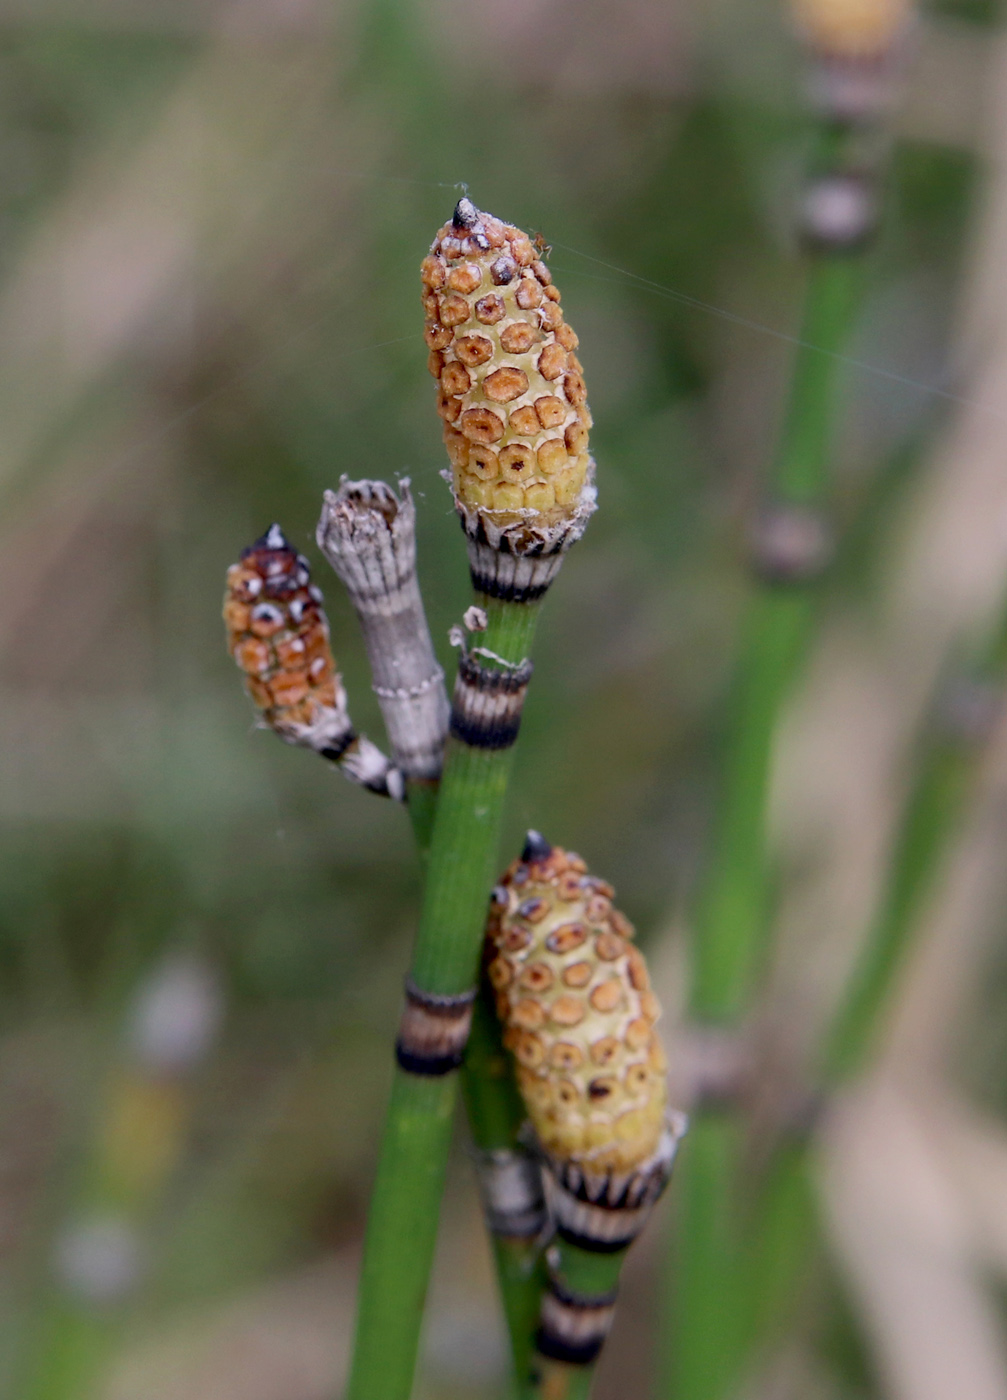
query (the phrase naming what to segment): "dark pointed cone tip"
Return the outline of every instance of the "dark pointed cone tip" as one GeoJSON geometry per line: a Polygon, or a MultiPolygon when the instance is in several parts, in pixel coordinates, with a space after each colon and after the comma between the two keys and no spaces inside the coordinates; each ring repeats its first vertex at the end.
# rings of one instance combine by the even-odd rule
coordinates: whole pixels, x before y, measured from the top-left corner
{"type": "Polygon", "coordinates": [[[467,196],[463,196],[456,204],[452,221],[454,228],[459,230],[472,228],[478,221],[478,211],[472,202],[467,196]]]}
{"type": "Polygon", "coordinates": [[[528,830],[521,856],[522,861],[526,863],[533,863],[546,860],[552,853],[553,847],[540,833],[534,830],[528,830]]]}
{"type": "Polygon", "coordinates": [[[264,533],[241,553],[243,558],[253,553],[264,550],[292,550],[292,546],[285,536],[279,524],[274,522],[264,533]]]}

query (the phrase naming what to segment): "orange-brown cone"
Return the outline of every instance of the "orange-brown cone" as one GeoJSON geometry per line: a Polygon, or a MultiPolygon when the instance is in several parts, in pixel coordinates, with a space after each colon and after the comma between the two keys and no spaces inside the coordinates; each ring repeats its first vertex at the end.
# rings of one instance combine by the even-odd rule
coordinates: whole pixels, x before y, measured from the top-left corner
{"type": "Polygon", "coordinates": [[[564,540],[578,535],[595,503],[587,435],[591,425],[575,332],[564,320],[559,294],[540,251],[523,231],[479,210],[466,198],[459,201],[453,219],[439,231],[421,271],[430,369],[439,382],[438,408],[442,418],[456,504],[470,535],[480,532],[496,546],[500,531],[520,527],[564,540]]]}
{"type": "Polygon", "coordinates": [[[241,554],[240,561],[229,569],[223,614],[228,634],[228,650],[246,676],[246,688],[266,724],[289,742],[302,744],[335,757],[355,738],[347,713],[345,697],[330,648],[329,633],[319,590],[311,584],[307,561],[288,542],[276,524],[241,554]]]}

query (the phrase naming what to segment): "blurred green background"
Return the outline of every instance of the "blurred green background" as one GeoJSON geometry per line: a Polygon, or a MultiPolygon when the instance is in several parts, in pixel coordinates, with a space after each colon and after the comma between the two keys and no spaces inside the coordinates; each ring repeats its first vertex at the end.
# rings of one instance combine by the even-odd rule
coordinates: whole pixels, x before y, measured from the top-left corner
{"type": "MultiPolygon", "coordinates": [[[[357,726],[383,741],[356,621],[312,544],[322,490],[341,476],[410,477],[419,502],[421,578],[439,654],[469,597],[463,540],[451,507],[419,308],[418,262],[466,182],[476,203],[546,237],[589,382],[601,508],[549,597],[509,805],[504,863],[529,824],[582,853],[615,887],[660,967],[670,1023],[683,996],[682,932],[706,845],[746,575],[743,536],[779,426],[805,274],[791,224],[810,136],[797,44],[773,0],[545,0],[343,3],[339,0],[1,0],[0,27],[0,1377],[4,1395],[127,1400],[331,1400],[345,1360],[355,1267],[419,882],[406,819],[308,755],[256,730],[218,618],[225,567],[275,518],[313,560],[357,726]],[[104,1143],[132,1061],[127,1025],[139,989],[183,966],[221,1003],[213,1049],[182,1077],[172,1160],[149,1190],[122,1185],[104,1143]],[[143,1266],[122,1298],[82,1302],[67,1282],[66,1231],[114,1211],[131,1212],[143,1266]],[[46,1370],[58,1334],[68,1370],[46,1370]]],[[[950,646],[994,610],[1005,571],[1002,421],[1007,294],[1002,273],[1005,56],[990,7],[964,2],[933,7],[921,24],[894,133],[885,219],[846,373],[835,492],[844,545],[823,603],[823,638],[780,756],[781,966],[770,979],[766,1016],[799,1048],[848,963],[874,892],[919,713],[950,646]],[[946,530],[948,498],[972,510],[946,530]]],[[[959,859],[987,872],[945,917],[973,931],[947,954],[966,988],[946,1015],[928,1002],[926,966],[901,1043],[918,1099],[955,1104],[932,1130],[959,1163],[952,1211],[972,1277],[1007,1266],[1004,1032],[1007,980],[995,876],[1007,779],[996,762],[959,859]]],[[[822,1283],[752,1395],[998,1399],[1007,1394],[992,1294],[982,1290],[971,1321],[987,1371],[952,1366],[955,1389],[914,1389],[903,1338],[853,1263],[849,1283],[822,1283]]],[[[496,1394],[503,1348],[463,1143],[458,1145],[421,1394],[463,1400],[496,1394]]],[[[599,1398],[644,1394],[656,1315],[658,1222],[634,1264],[599,1398]]]]}

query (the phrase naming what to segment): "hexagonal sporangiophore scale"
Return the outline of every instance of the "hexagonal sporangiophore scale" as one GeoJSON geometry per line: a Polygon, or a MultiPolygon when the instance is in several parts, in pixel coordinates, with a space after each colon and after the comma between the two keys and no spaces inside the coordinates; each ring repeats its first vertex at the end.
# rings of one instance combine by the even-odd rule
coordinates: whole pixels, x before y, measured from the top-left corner
{"type": "Polygon", "coordinates": [[[494,892],[487,932],[487,972],[505,1028],[504,1044],[515,1055],[518,1084],[540,1145],[552,1159],[576,1163],[593,1176],[632,1172],[655,1154],[665,1128],[667,1103],[666,1058],[655,1025],[661,1013],[642,954],[632,945],[633,927],[612,904],[613,887],[589,874],[582,858],[539,840],[540,846],[530,840],[522,858],[511,865],[494,892]]]}
{"type": "Polygon", "coordinates": [[[335,668],[320,590],[311,583],[308,561],[292,547],[276,524],[242,553],[240,561],[229,569],[223,614],[228,634],[228,649],[246,676],[246,689],[267,724],[287,740],[321,750],[351,741],[353,735],[340,678],[335,668]]]}
{"type": "Polygon", "coordinates": [[[461,199],[451,221],[440,230],[422,267],[423,293],[430,372],[439,380],[438,407],[452,469],[453,488],[460,504],[505,524],[533,516],[544,524],[553,525],[577,515],[591,466],[587,442],[591,421],[574,330],[565,322],[558,292],[537,246],[521,230],[475,208],[468,198],[461,199]]]}

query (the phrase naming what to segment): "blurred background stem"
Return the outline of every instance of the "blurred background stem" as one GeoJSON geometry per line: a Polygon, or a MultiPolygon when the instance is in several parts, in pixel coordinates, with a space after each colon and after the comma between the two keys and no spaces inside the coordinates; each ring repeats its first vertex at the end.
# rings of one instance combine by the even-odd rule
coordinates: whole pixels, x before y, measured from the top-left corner
{"type": "MultiPolygon", "coordinates": [[[[1007,667],[1007,610],[971,662],[942,677],[917,752],[913,779],[900,815],[880,901],[851,976],[824,1040],[817,1089],[825,1095],[840,1088],[861,1072],[871,1052],[933,887],[938,881],[975,780],[985,741],[1003,709],[1007,667]]],[[[751,1238],[744,1269],[747,1299],[746,1345],[753,1354],[777,1334],[798,1300],[800,1286],[822,1237],[813,1184],[809,1172],[807,1124],[786,1127],[751,1208],[751,1238]]]]}
{"type": "MultiPolygon", "coordinates": [[[[717,826],[694,930],[690,1011],[694,1022],[730,1033],[742,1030],[768,950],[771,878],[766,828],[774,742],[781,715],[814,628],[816,598],[810,579],[767,575],[770,560],[761,560],[761,579],[744,627],[717,826]]],[[[735,1112],[698,1106],[683,1155],[679,1183],[681,1206],[666,1392],[676,1400],[724,1400],[736,1380],[742,1355],[743,1315],[738,1192],[744,1125],[735,1112]]],[[[862,272],[854,259],[834,254],[819,256],[811,266],[788,411],[769,488],[770,510],[820,507],[825,500],[842,351],[847,339],[862,272]]]]}
{"type": "Polygon", "coordinates": [[[979,661],[942,686],[933,706],[928,728],[897,832],[881,902],[824,1047],[823,1078],[831,1086],[855,1076],[871,1051],[882,1010],[899,975],[928,896],[941,871],[948,844],[957,831],[991,719],[1002,700],[1002,690],[1007,674],[1007,625],[1002,624],[979,661]]]}

